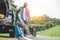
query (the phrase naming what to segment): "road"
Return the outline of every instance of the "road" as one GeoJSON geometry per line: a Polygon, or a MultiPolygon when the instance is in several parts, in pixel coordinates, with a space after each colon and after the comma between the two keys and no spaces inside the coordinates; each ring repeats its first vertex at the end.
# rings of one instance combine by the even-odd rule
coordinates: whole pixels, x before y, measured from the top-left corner
{"type": "MultiPolygon", "coordinates": [[[[34,40],[60,40],[60,37],[54,37],[42,36],[38,36],[40,37],[31,38],[34,40]]],[[[0,40],[18,40],[15,38],[0,38],[0,40]]]]}
{"type": "Polygon", "coordinates": [[[39,36],[41,37],[32,38],[35,40],[60,40],[60,37],[53,37],[43,36],[39,36]]]}

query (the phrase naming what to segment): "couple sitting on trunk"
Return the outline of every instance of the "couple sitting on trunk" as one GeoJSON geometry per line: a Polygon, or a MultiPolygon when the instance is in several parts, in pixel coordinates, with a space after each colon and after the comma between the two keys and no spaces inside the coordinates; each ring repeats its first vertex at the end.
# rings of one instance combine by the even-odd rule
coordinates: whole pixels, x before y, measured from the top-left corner
{"type": "MultiPolygon", "coordinates": [[[[20,29],[21,26],[24,30],[24,36],[31,37],[32,36],[29,30],[28,25],[28,21],[30,17],[30,15],[29,11],[27,7],[27,3],[25,2],[23,6],[24,7],[18,7],[14,4],[12,2],[8,2],[12,5],[11,6],[15,7],[17,11],[15,16],[16,20],[14,27],[14,31],[16,36],[18,39],[19,40],[23,40],[21,39],[22,37],[22,33],[20,29]]],[[[7,0],[7,1],[8,1],[9,0],[7,0]]]]}
{"type": "Polygon", "coordinates": [[[13,4],[12,5],[16,7],[17,10],[16,17],[16,25],[14,27],[15,32],[16,36],[17,37],[21,39],[20,37],[22,36],[22,31],[21,33],[20,28],[21,26],[24,30],[24,36],[31,36],[31,34],[28,27],[28,21],[30,17],[30,15],[29,11],[27,7],[27,3],[24,3],[23,7],[17,7],[13,4]]]}

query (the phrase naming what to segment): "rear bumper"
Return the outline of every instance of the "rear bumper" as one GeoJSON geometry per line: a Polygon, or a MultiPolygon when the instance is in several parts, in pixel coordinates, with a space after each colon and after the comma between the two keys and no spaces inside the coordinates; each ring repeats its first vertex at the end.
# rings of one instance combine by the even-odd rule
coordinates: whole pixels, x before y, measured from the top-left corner
{"type": "Polygon", "coordinates": [[[7,33],[14,32],[14,27],[10,25],[11,26],[4,25],[0,25],[0,33],[7,33]]]}

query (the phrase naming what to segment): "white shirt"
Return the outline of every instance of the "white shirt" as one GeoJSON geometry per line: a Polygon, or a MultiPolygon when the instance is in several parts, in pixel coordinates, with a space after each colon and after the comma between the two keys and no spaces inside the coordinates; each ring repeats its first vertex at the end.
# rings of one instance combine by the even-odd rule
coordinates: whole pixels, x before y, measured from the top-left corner
{"type": "Polygon", "coordinates": [[[24,8],[23,11],[23,16],[24,20],[28,21],[28,18],[26,14],[26,8],[24,8]]]}
{"type": "Polygon", "coordinates": [[[26,8],[24,8],[23,13],[23,17],[25,21],[26,12],[26,8]]]}

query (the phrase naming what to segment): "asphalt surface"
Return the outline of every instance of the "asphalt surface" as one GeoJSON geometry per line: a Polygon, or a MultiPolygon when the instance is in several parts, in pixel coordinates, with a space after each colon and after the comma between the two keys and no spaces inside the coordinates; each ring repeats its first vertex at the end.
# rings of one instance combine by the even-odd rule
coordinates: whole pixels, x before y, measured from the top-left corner
{"type": "MultiPolygon", "coordinates": [[[[54,37],[42,36],[38,36],[40,37],[35,37],[31,39],[33,40],[60,40],[60,37],[54,37]]],[[[17,38],[2,38],[1,36],[0,40],[17,40],[17,38]]],[[[23,38],[23,40],[24,40],[24,39],[23,38]]],[[[29,40],[29,39],[28,38],[28,40],[29,40]]]]}
{"type": "Polygon", "coordinates": [[[41,37],[36,37],[32,39],[34,40],[60,40],[60,37],[53,37],[43,36],[39,36],[41,37]]]}

